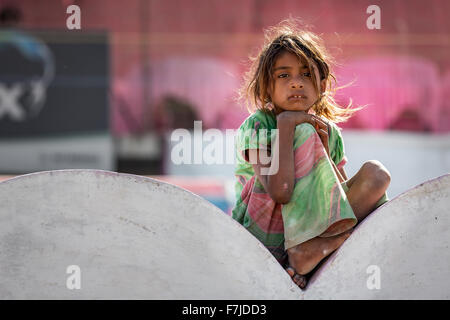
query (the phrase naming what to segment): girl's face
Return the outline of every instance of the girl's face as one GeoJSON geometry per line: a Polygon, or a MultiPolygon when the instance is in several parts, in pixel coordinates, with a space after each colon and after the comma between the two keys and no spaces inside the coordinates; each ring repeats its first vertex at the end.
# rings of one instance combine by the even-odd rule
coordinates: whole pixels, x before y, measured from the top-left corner
{"type": "MultiPolygon", "coordinates": [[[[273,86],[268,91],[275,109],[276,114],[286,111],[308,111],[318,98],[318,94],[315,89],[312,81],[312,77],[309,71],[307,62],[302,60],[292,53],[288,52],[284,52],[276,59],[273,71],[273,86]]],[[[317,67],[314,70],[318,82],[318,86],[323,92],[325,87],[325,79],[320,82],[317,67]]]]}

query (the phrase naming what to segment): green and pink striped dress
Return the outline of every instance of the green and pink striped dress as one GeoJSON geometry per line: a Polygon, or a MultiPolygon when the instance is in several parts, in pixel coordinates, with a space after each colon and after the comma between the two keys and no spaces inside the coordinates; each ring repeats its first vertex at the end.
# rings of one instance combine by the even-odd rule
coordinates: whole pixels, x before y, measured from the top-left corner
{"type": "MultiPolygon", "coordinates": [[[[284,205],[274,202],[255,175],[252,165],[245,158],[245,150],[256,149],[264,149],[269,150],[276,133],[273,129],[277,129],[275,113],[258,110],[244,121],[240,127],[236,136],[236,164],[235,175],[237,179],[235,186],[236,204],[232,211],[232,217],[236,220],[264,244],[281,264],[285,264],[287,255],[285,250],[322,234],[332,225],[345,219],[351,219],[349,228],[356,224],[357,220],[355,216],[344,191],[345,185],[341,185],[328,157],[319,136],[312,125],[304,123],[295,127],[294,142],[295,184],[290,202],[284,205]]],[[[331,128],[329,139],[329,147],[331,159],[339,169],[344,166],[347,160],[345,156],[342,135],[337,125],[329,121],[331,128]]]]}

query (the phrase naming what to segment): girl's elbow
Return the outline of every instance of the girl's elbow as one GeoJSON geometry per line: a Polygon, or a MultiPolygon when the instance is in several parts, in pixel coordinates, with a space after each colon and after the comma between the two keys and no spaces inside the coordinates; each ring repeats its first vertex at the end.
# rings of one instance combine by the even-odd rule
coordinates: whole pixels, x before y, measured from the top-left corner
{"type": "Polygon", "coordinates": [[[290,202],[292,195],[292,190],[282,190],[274,192],[271,194],[271,198],[276,202],[282,204],[286,204],[289,202],[290,202]]]}

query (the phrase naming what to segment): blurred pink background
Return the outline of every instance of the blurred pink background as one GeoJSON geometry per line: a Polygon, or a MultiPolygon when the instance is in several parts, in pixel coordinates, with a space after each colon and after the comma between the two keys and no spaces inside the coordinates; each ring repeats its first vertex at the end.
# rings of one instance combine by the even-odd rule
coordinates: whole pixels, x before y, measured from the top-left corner
{"type": "Polygon", "coordinates": [[[165,107],[169,100],[183,106],[183,112],[198,120],[203,120],[203,128],[237,128],[249,113],[235,102],[236,91],[247,68],[249,54],[255,54],[262,43],[262,30],[290,16],[300,18],[313,26],[313,30],[322,36],[327,47],[341,65],[335,70],[340,86],[355,81],[351,87],[341,90],[335,98],[344,105],[352,98],[354,105],[369,105],[346,123],[340,125],[344,128],[362,128],[374,130],[401,130],[440,133],[450,132],[450,22],[448,16],[450,1],[442,0],[419,1],[411,0],[374,1],[328,0],[305,1],[297,0],[210,0],[206,1],[188,0],[131,0],[123,1],[101,0],[92,1],[82,0],[24,0],[20,1],[0,1],[0,5],[12,3],[21,9],[23,16],[20,27],[27,29],[64,29],[67,16],[65,8],[72,3],[81,7],[82,30],[105,30],[110,31],[112,88],[111,93],[111,124],[115,136],[171,129],[175,126],[177,116],[176,108],[171,114],[165,107]],[[379,5],[381,10],[381,29],[370,30],[366,27],[367,7],[373,4],[379,5]]]}

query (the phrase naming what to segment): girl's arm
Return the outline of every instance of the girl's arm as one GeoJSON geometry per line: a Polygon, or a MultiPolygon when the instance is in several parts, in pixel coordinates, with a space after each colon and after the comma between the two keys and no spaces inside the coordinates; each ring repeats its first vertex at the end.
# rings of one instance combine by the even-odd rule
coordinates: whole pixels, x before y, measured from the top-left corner
{"type": "Polygon", "coordinates": [[[345,180],[346,182],[348,179],[348,178],[345,171],[343,167],[338,171],[340,172],[342,176],[345,180]]]}
{"type": "Polygon", "coordinates": [[[294,177],[294,164],[293,143],[295,126],[290,121],[278,120],[277,122],[279,141],[279,145],[277,148],[274,141],[271,149],[272,153],[270,154],[271,162],[267,164],[261,164],[258,150],[256,149],[249,150],[249,157],[252,161],[252,165],[259,181],[260,181],[266,191],[275,202],[284,204],[289,202],[293,191],[294,177]],[[261,169],[270,167],[275,160],[276,162],[278,158],[278,171],[271,175],[265,175],[261,174],[261,169]]]}
{"type": "MultiPolygon", "coordinates": [[[[344,177],[345,173],[345,171],[343,175],[342,172],[343,171],[338,170],[334,162],[334,160],[333,162],[331,158],[330,161],[337,176],[340,183],[344,182],[345,180],[346,182],[346,176],[344,177]]],[[[340,169],[343,170],[343,168],[340,169]]]]}
{"type": "Polygon", "coordinates": [[[277,141],[274,141],[272,147],[271,162],[267,164],[261,164],[257,149],[249,150],[249,158],[253,166],[256,175],[266,191],[275,202],[284,204],[289,202],[293,192],[295,172],[294,171],[294,159],[293,144],[295,127],[300,124],[306,122],[310,123],[314,126],[319,123],[323,128],[323,121],[319,118],[313,115],[298,111],[284,111],[277,116],[278,142],[278,148],[276,145],[277,141]],[[274,174],[268,175],[261,174],[261,169],[270,167],[273,161],[278,161],[278,170],[274,174]]]}

